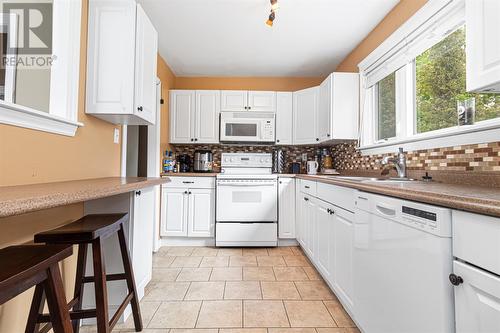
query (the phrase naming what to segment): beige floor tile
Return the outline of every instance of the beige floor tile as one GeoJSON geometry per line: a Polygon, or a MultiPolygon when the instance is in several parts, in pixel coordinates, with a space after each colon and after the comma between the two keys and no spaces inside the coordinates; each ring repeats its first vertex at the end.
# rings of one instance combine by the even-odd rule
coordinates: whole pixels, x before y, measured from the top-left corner
{"type": "MultiPolygon", "coordinates": [[[[170,331],[171,330],[166,328],[164,329],[146,329],[148,328],[144,329],[140,332],[147,333],[169,333],[170,331]]],[[[126,330],[120,330],[116,332],[118,333],[130,333],[135,332],[135,329],[128,329],[126,330]]],[[[116,329],[114,329],[113,332],[114,333],[116,329]]]]}
{"type": "Polygon", "coordinates": [[[224,299],[262,299],[262,295],[259,281],[228,281],[225,286],[224,299]]]}
{"type": "Polygon", "coordinates": [[[219,250],[217,256],[242,256],[242,249],[240,248],[219,248],[219,250]]]}
{"type": "Polygon", "coordinates": [[[281,256],[257,256],[258,266],[286,266],[285,262],[281,256]]]}
{"type": "Polygon", "coordinates": [[[293,282],[274,282],[262,281],[261,283],[262,293],[263,299],[272,299],[293,300],[301,300],[300,296],[293,282]]]}
{"type": "Polygon", "coordinates": [[[267,329],[265,328],[235,328],[233,329],[221,329],[220,328],[219,333],[267,333],[267,329]]]}
{"type": "Polygon", "coordinates": [[[244,248],[243,251],[243,256],[264,256],[268,255],[268,252],[266,248],[244,248]]]}
{"type": "Polygon", "coordinates": [[[208,281],[212,270],[212,268],[182,268],[182,270],[180,273],[177,277],[176,281],[208,281]]]}
{"type": "Polygon", "coordinates": [[[281,281],[300,281],[309,280],[307,275],[303,269],[302,267],[274,267],[274,273],[276,277],[276,280],[281,281]]]}
{"type": "Polygon", "coordinates": [[[193,253],[194,249],[194,247],[170,247],[170,248],[167,252],[168,255],[171,256],[189,256],[193,253]]]}
{"type": "Polygon", "coordinates": [[[200,267],[224,267],[228,266],[229,262],[229,258],[230,257],[227,256],[223,257],[203,257],[203,258],[200,264],[200,267]]]}
{"type": "Polygon", "coordinates": [[[295,256],[296,255],[304,255],[304,253],[300,247],[298,246],[294,246],[292,247],[291,248],[291,249],[295,256]]]}
{"type": "Polygon", "coordinates": [[[217,248],[209,247],[199,247],[195,248],[191,255],[194,256],[217,256],[218,250],[217,248]]]}
{"type": "Polygon", "coordinates": [[[268,333],[316,333],[315,329],[313,328],[269,328],[268,331],[268,333]]]}
{"type": "Polygon", "coordinates": [[[291,256],[283,256],[283,258],[285,261],[287,266],[292,267],[310,267],[311,265],[310,263],[305,256],[301,256],[293,255],[291,256]]]}
{"type": "Polygon", "coordinates": [[[181,302],[166,302],[162,303],[150,322],[147,328],[195,328],[197,318],[201,305],[201,301],[190,301],[188,302],[185,301],[181,302]]]}
{"type": "Polygon", "coordinates": [[[294,255],[290,247],[277,247],[275,248],[269,248],[268,250],[268,254],[271,256],[279,256],[290,255],[288,256],[294,255]]]}
{"type": "Polygon", "coordinates": [[[230,256],[229,266],[238,267],[248,267],[257,266],[256,256],[230,256]]]}
{"type": "Polygon", "coordinates": [[[201,261],[203,257],[197,257],[189,256],[191,257],[184,256],[180,256],[175,258],[170,267],[189,267],[194,268],[199,266],[201,261]]]}
{"type": "Polygon", "coordinates": [[[339,327],[354,327],[356,326],[350,317],[339,302],[337,301],[325,301],[324,304],[339,327]]]}
{"type": "Polygon", "coordinates": [[[244,327],[290,327],[282,301],[264,301],[248,300],[244,302],[244,327]]]}
{"type": "Polygon", "coordinates": [[[170,333],[218,333],[218,329],[199,329],[195,328],[193,329],[172,329],[171,328],[170,333]]]}
{"type": "Polygon", "coordinates": [[[192,282],[189,288],[185,297],[185,300],[216,300],[223,299],[225,282],[192,282]]]}
{"type": "Polygon", "coordinates": [[[179,300],[183,300],[186,293],[189,287],[190,283],[188,282],[159,282],[155,284],[150,292],[144,296],[143,301],[164,301],[179,300]]]}
{"type": "Polygon", "coordinates": [[[252,281],[275,281],[275,276],[273,271],[273,267],[243,267],[243,280],[252,281]]]}
{"type": "Polygon", "coordinates": [[[242,267],[216,267],[212,269],[212,273],[210,277],[210,281],[241,281],[242,279],[242,267]]]}
{"type": "Polygon", "coordinates": [[[322,280],[321,276],[320,275],[314,267],[302,267],[302,268],[305,272],[310,280],[322,280]]]}
{"type": "Polygon", "coordinates": [[[336,300],[336,298],[327,285],[322,281],[296,281],[295,283],[298,290],[303,300],[336,300]]]}
{"type": "Polygon", "coordinates": [[[153,268],[152,273],[152,281],[155,282],[162,282],[175,281],[181,270],[181,268],[153,268]]]}
{"type": "Polygon", "coordinates": [[[202,305],[196,326],[198,328],[220,328],[233,327],[235,328],[242,327],[242,301],[227,301],[204,301],[202,305]]]}
{"type": "MultiPolygon", "coordinates": [[[[144,302],[144,301],[140,303],[140,308],[141,312],[142,320],[144,327],[148,327],[147,326],[158,309],[161,303],[160,301],[150,302],[144,302]]],[[[120,323],[116,324],[114,330],[123,331],[130,328],[130,331],[135,331],[134,326],[134,320],[131,314],[124,323],[120,323]]]]}
{"type": "Polygon", "coordinates": [[[347,328],[346,327],[342,328],[343,327],[339,327],[335,328],[316,328],[316,331],[319,333],[360,333],[359,329],[355,327],[351,327],[347,328]]]}
{"type": "Polygon", "coordinates": [[[336,327],[336,325],[322,301],[284,301],[289,320],[292,327],[336,327]]]}
{"type": "Polygon", "coordinates": [[[153,267],[158,268],[166,268],[170,266],[175,259],[175,257],[169,256],[164,256],[156,254],[153,257],[153,267]]]}

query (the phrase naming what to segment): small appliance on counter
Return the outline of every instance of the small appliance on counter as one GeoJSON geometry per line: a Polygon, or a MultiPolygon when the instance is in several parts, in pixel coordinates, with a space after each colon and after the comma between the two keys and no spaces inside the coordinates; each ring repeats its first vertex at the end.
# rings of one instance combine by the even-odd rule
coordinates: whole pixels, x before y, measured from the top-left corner
{"type": "Polygon", "coordinates": [[[278,149],[273,152],[273,173],[277,173],[280,174],[285,173],[286,161],[286,155],[283,149],[278,149]]]}
{"type": "Polygon", "coordinates": [[[301,168],[301,164],[297,162],[293,162],[295,163],[291,163],[290,170],[291,173],[294,174],[300,174],[301,168]]]}
{"type": "Polygon", "coordinates": [[[194,167],[193,165],[194,172],[212,172],[213,170],[213,155],[211,151],[207,150],[196,150],[194,154],[194,167]]]}
{"type": "Polygon", "coordinates": [[[179,172],[181,173],[185,173],[190,171],[191,159],[189,155],[186,154],[182,154],[177,156],[177,162],[179,166],[179,172]]]}

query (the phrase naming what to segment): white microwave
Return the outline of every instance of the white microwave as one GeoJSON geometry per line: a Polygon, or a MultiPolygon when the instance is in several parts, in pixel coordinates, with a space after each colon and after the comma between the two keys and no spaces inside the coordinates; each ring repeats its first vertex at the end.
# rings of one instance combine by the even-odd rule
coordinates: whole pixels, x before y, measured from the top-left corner
{"type": "Polygon", "coordinates": [[[266,112],[221,112],[220,121],[220,141],[233,143],[244,142],[275,143],[275,114],[266,112]]]}

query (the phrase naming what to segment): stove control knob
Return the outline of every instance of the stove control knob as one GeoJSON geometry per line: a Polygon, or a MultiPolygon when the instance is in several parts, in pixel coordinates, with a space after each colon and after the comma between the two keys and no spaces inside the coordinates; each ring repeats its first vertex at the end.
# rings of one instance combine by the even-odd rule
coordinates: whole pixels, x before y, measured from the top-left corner
{"type": "Polygon", "coordinates": [[[223,159],[225,160],[223,161],[228,162],[228,158],[227,157],[223,159]]]}
{"type": "Polygon", "coordinates": [[[234,162],[234,158],[230,158],[230,162],[234,162]]]}
{"type": "Polygon", "coordinates": [[[261,157],[260,162],[263,163],[264,161],[263,157],[262,159],[261,157]]]}
{"type": "Polygon", "coordinates": [[[266,163],[269,163],[270,162],[270,158],[267,158],[266,161],[266,163]]]}

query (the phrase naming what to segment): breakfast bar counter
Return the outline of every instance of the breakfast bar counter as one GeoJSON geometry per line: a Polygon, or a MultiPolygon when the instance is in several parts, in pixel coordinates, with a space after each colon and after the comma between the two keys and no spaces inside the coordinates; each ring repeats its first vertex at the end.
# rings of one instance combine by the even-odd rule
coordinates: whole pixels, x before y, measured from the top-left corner
{"type": "Polygon", "coordinates": [[[107,178],[102,178],[57,182],[15,186],[0,187],[0,217],[7,217],[31,212],[39,210],[61,206],[108,197],[162,184],[169,182],[168,178],[119,177],[109,177],[107,178]]]}

